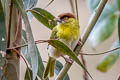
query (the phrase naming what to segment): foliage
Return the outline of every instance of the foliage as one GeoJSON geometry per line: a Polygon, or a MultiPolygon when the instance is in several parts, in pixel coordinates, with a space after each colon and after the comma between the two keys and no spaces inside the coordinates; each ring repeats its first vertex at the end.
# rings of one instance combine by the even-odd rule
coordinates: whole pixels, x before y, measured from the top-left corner
{"type": "MultiPolygon", "coordinates": [[[[95,48],[97,46],[105,41],[111,37],[116,27],[118,26],[118,33],[120,33],[119,26],[120,24],[118,18],[119,18],[119,14],[116,13],[119,12],[120,8],[119,10],[120,3],[119,5],[120,0],[114,0],[114,3],[112,4],[108,3],[104,9],[100,17],[95,26],[95,27],[92,31],[92,32],[89,37],[89,42],[91,42],[91,46],[95,48]],[[118,20],[118,25],[116,25],[116,24],[118,20]]],[[[115,51],[114,51],[107,55],[105,55],[97,66],[97,69],[103,72],[105,72],[109,70],[113,65],[119,57],[119,50],[115,51]]],[[[96,9],[98,4],[100,0],[88,0],[88,3],[90,11],[92,12],[96,9]],[[94,4],[91,4],[92,3],[94,4]]],[[[115,48],[120,46],[119,41],[116,41],[112,48],[115,48]]]]}
{"type": "MultiPolygon", "coordinates": [[[[25,30],[22,30],[22,45],[26,45],[21,47],[21,52],[22,52],[25,59],[28,63],[24,80],[38,80],[38,77],[42,80],[42,76],[44,71],[44,65],[39,51],[36,44],[35,43],[32,32],[31,27],[29,20],[31,16],[34,16],[38,21],[51,30],[57,25],[56,21],[54,20],[55,16],[51,13],[44,9],[35,7],[38,1],[39,0],[11,0],[12,4],[14,4],[21,14],[25,26],[25,30]]],[[[111,37],[116,27],[117,26],[118,26],[118,30],[119,40],[114,43],[112,48],[115,48],[120,46],[120,15],[116,13],[119,12],[120,14],[120,0],[114,0],[114,4],[112,4],[108,3],[102,13],[102,14],[96,24],[95,27],[89,37],[89,41],[93,44],[91,46],[95,48],[97,46],[105,41],[111,37]],[[116,26],[116,24],[118,20],[118,24],[116,26]]],[[[3,8],[3,6],[1,0],[0,1],[0,42],[0,77],[3,73],[1,69],[5,64],[6,59],[5,59],[4,55],[6,52],[6,45],[7,47],[6,38],[6,24],[4,23],[8,23],[6,19],[5,21],[5,14],[3,8]]],[[[50,40],[46,41],[47,43],[53,46],[67,55],[80,66],[81,66],[83,70],[87,72],[90,77],[92,78],[91,74],[89,73],[85,67],[78,58],[72,50],[65,45],[65,44],[58,40],[50,40]]],[[[103,72],[105,72],[109,70],[113,65],[119,57],[120,53],[120,50],[116,50],[107,55],[105,55],[101,62],[97,65],[97,69],[103,72]]],[[[94,12],[98,5],[100,1],[101,0],[88,0],[88,6],[91,13],[94,12]]],[[[56,61],[55,72],[58,75],[63,67],[63,64],[58,61],[56,61]]],[[[64,80],[70,80],[69,76],[67,73],[64,78],[64,80]]],[[[48,6],[55,0],[51,0],[49,4],[46,6],[48,6]]],[[[5,79],[5,77],[2,78],[5,79]]],[[[48,78],[47,80],[49,80],[48,78]]]]}
{"type": "Polygon", "coordinates": [[[5,63],[5,59],[3,55],[5,55],[6,49],[6,29],[5,22],[5,18],[2,5],[1,0],[0,3],[0,16],[1,14],[0,19],[0,68],[2,65],[3,67],[5,63]]]}

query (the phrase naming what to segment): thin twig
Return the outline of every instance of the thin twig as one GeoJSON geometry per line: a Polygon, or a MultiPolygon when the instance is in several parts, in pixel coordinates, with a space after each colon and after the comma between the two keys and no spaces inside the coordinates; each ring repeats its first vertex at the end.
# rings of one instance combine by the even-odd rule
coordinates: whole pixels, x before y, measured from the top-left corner
{"type": "Polygon", "coordinates": [[[27,67],[29,67],[26,60],[25,59],[20,53],[20,52],[15,49],[11,49],[13,50],[23,59],[27,67]]]}
{"type": "MultiPolygon", "coordinates": [[[[83,63],[85,68],[87,68],[86,62],[83,55],[80,55],[82,62],[83,63]]],[[[88,76],[86,71],[85,70],[83,76],[84,80],[89,80],[88,76]]]]}
{"type": "Polygon", "coordinates": [[[83,52],[79,55],[101,55],[115,51],[119,49],[120,49],[120,45],[119,47],[115,48],[114,49],[102,52],[93,54],[83,53],[83,52]]]}
{"type": "MultiPolygon", "coordinates": [[[[23,47],[28,46],[28,43],[24,43],[26,44],[15,46],[17,47],[7,48],[7,50],[9,50],[19,48],[23,47]]],[[[49,41],[47,40],[39,40],[35,41],[35,44],[44,43],[49,41]]]]}
{"type": "MultiPolygon", "coordinates": [[[[106,3],[107,3],[108,0],[101,0],[99,5],[98,6],[98,7],[95,11],[92,17],[91,18],[90,23],[89,21],[88,26],[84,33],[82,37],[82,44],[81,45],[77,45],[75,49],[75,52],[77,56],[81,50],[89,35],[97,21],[100,15],[103,10],[103,8],[104,8],[106,3]]],[[[63,80],[64,76],[65,76],[72,65],[73,64],[66,63],[60,72],[56,79],[57,80],[63,80]]]]}
{"type": "MultiPolygon", "coordinates": [[[[29,67],[26,60],[20,53],[18,53],[20,52],[15,49],[13,49],[24,61],[28,69],[29,67]]],[[[28,70],[29,75],[28,75],[30,78],[30,71],[28,70]]]]}

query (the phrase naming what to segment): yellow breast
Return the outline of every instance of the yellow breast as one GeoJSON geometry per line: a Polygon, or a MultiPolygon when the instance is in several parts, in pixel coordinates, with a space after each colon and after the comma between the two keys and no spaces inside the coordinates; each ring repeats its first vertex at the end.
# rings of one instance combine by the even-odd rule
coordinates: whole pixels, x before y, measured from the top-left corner
{"type": "Polygon", "coordinates": [[[79,38],[80,34],[79,25],[78,26],[78,21],[72,18],[73,19],[70,19],[66,22],[63,24],[61,24],[57,25],[57,31],[58,29],[57,36],[58,37],[61,39],[64,39],[68,41],[79,38]]]}

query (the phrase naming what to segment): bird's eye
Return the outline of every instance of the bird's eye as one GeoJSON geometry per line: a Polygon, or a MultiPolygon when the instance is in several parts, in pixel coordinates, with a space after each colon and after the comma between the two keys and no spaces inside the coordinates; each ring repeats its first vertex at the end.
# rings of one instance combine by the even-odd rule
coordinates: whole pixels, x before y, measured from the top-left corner
{"type": "Polygon", "coordinates": [[[64,17],[64,20],[68,20],[68,17],[64,17]]]}

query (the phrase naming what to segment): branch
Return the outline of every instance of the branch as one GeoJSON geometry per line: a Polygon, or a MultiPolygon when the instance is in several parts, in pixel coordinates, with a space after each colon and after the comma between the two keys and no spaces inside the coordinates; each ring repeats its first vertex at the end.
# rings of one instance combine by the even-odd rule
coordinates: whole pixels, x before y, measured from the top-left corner
{"type": "MultiPolygon", "coordinates": [[[[87,27],[82,37],[82,44],[80,45],[76,45],[75,50],[74,48],[74,52],[77,54],[75,55],[78,55],[80,51],[87,39],[89,35],[97,21],[100,15],[103,10],[103,8],[104,8],[106,3],[107,3],[108,0],[101,0],[98,6],[98,9],[97,7],[92,16],[93,17],[91,17],[87,27]]],[[[63,79],[65,75],[68,71],[72,65],[73,64],[66,63],[65,65],[60,72],[56,79],[57,80],[63,80],[63,79]]]]}
{"type": "MultiPolygon", "coordinates": [[[[82,61],[83,65],[84,63],[85,68],[87,68],[86,62],[83,55],[80,56],[80,57],[82,61]]],[[[87,72],[85,70],[83,76],[84,80],[89,80],[88,77],[87,72]]]]}
{"type": "Polygon", "coordinates": [[[7,48],[10,47],[10,40],[11,28],[12,19],[12,15],[13,11],[12,13],[13,5],[13,3],[11,3],[10,6],[10,11],[9,15],[10,19],[9,17],[8,29],[7,40],[7,48]]]}
{"type": "MultiPolygon", "coordinates": [[[[76,11],[77,19],[79,22],[79,14],[78,7],[78,3],[77,5],[78,1],[76,0],[75,1],[75,5],[76,9],[75,7],[76,11]]],[[[86,61],[83,55],[80,55],[82,62],[85,68],[87,68],[86,61]]],[[[86,70],[85,72],[84,70],[83,75],[84,80],[88,80],[88,76],[86,70]]],[[[79,26],[80,28],[80,23],[79,26]]],[[[81,42],[81,39],[80,40],[81,42]]],[[[78,43],[79,43],[79,42],[78,41],[78,43]]]]}
{"type": "Polygon", "coordinates": [[[77,2],[78,4],[77,0],[75,0],[75,8],[76,6],[75,10],[76,8],[76,13],[77,19],[79,22],[79,18],[78,7],[77,2]]]}
{"type": "MultiPolygon", "coordinates": [[[[7,50],[10,50],[23,47],[28,46],[28,43],[25,44],[16,46],[17,47],[7,48],[7,50]]],[[[47,40],[39,40],[35,41],[35,44],[44,43],[49,41],[47,40]]]]}
{"type": "Polygon", "coordinates": [[[21,55],[19,51],[15,49],[13,49],[24,61],[28,69],[29,67],[25,58],[21,55]]]}
{"type": "Polygon", "coordinates": [[[93,54],[83,53],[79,54],[82,55],[100,55],[112,52],[117,50],[120,49],[120,45],[119,47],[115,48],[114,49],[102,52],[93,54]]]}
{"type": "Polygon", "coordinates": [[[74,7],[73,0],[69,0],[71,8],[72,13],[75,13],[74,7]]]}

